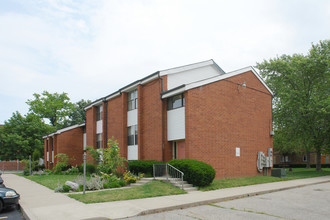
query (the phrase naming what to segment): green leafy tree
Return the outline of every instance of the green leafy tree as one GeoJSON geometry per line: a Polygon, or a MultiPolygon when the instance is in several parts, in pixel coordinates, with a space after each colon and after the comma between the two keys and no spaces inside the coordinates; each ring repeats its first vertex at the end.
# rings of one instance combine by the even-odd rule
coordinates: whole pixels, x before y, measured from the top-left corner
{"type": "Polygon", "coordinates": [[[64,125],[65,127],[68,126],[85,123],[86,119],[86,113],[84,109],[87,105],[91,103],[91,101],[82,99],[74,104],[74,106],[71,110],[69,114],[69,118],[65,120],[64,125]]]}
{"type": "Polygon", "coordinates": [[[5,122],[5,126],[0,129],[0,160],[22,159],[26,159],[35,151],[39,151],[40,155],[43,155],[44,150],[44,142],[42,136],[46,134],[54,131],[53,127],[44,123],[37,115],[30,113],[23,117],[19,112],[15,112],[9,120],[5,122]]]}
{"type": "Polygon", "coordinates": [[[108,147],[103,149],[103,151],[92,149],[94,148],[88,147],[87,148],[87,149],[89,153],[95,160],[99,162],[98,169],[100,171],[107,174],[111,173],[115,173],[119,167],[123,167],[124,169],[124,163],[126,160],[125,158],[120,156],[120,155],[118,143],[113,137],[107,141],[109,142],[107,143],[108,147]]]}
{"type": "Polygon", "coordinates": [[[29,111],[43,118],[49,119],[51,125],[58,128],[62,128],[64,125],[64,121],[70,116],[70,112],[74,109],[74,105],[71,103],[67,93],[57,94],[59,93],[51,93],[44,91],[41,95],[36,93],[33,94],[34,98],[33,100],[28,100],[26,103],[30,106],[29,111]]]}
{"type": "Polygon", "coordinates": [[[312,46],[307,55],[297,54],[291,55],[283,55],[267,61],[265,60],[261,63],[257,63],[257,67],[265,79],[267,83],[274,92],[273,105],[274,124],[276,132],[274,139],[274,148],[282,154],[296,152],[304,149],[308,154],[308,160],[307,167],[310,167],[309,152],[316,151],[317,155],[317,170],[321,170],[321,153],[329,148],[329,114],[330,110],[329,106],[330,100],[329,96],[330,92],[330,40],[321,41],[317,44],[312,46]]]}

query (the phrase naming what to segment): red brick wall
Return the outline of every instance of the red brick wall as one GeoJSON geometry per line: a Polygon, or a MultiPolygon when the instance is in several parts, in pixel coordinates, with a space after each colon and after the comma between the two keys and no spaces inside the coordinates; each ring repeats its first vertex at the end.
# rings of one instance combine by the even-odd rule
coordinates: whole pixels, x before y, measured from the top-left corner
{"type": "Polygon", "coordinates": [[[107,127],[108,139],[112,137],[116,140],[117,140],[119,145],[120,151],[122,157],[127,157],[127,148],[126,144],[127,124],[127,95],[128,94],[124,93],[119,96],[109,100],[108,102],[107,109],[108,113],[107,114],[107,127]]]}
{"type": "MultiPolygon", "coordinates": [[[[94,106],[86,110],[86,146],[96,148],[96,107],[94,106]]],[[[90,163],[94,163],[94,161],[92,157],[88,154],[87,155],[87,162],[90,163]]]]}
{"type": "Polygon", "coordinates": [[[256,161],[257,159],[257,152],[260,151],[267,153],[267,148],[272,147],[272,138],[270,135],[272,119],[272,97],[251,71],[243,74],[187,91],[185,94],[186,113],[185,111],[186,129],[186,158],[200,160],[210,164],[216,169],[216,178],[247,176],[263,175],[257,171],[256,161]],[[235,156],[236,147],[240,147],[240,157],[235,156]],[[244,80],[247,86],[243,88],[236,83],[243,83],[244,80]]]}
{"type": "Polygon", "coordinates": [[[139,145],[139,153],[140,159],[145,160],[162,160],[162,101],[160,97],[161,89],[161,83],[160,79],[156,79],[142,86],[138,92],[140,92],[139,98],[138,121],[139,122],[138,126],[140,131],[138,138],[142,140],[142,145],[139,145]]]}
{"type": "Polygon", "coordinates": [[[0,164],[0,171],[17,171],[17,167],[19,171],[22,171],[24,168],[25,164],[19,161],[18,165],[16,160],[14,161],[1,161],[0,164]]]}
{"type": "MultiPolygon", "coordinates": [[[[72,129],[68,131],[66,131],[60,134],[56,135],[57,139],[56,153],[55,156],[59,153],[65,153],[69,158],[69,163],[74,166],[79,165],[83,163],[83,127],[77,127],[79,128],[72,129]]],[[[58,161],[58,158],[55,158],[56,162],[58,161]]]]}

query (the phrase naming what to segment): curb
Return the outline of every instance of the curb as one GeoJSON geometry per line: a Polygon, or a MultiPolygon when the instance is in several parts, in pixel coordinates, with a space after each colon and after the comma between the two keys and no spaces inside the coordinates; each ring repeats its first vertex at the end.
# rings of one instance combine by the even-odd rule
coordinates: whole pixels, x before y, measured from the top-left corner
{"type": "Polygon", "coordinates": [[[289,189],[298,188],[311,185],[315,185],[330,182],[330,180],[326,180],[315,183],[311,183],[298,185],[295,186],[285,187],[277,189],[267,190],[251,193],[244,194],[233,196],[229,196],[216,199],[206,200],[197,202],[193,202],[180,205],[172,206],[161,208],[154,209],[143,211],[136,215],[136,216],[140,216],[158,213],[167,211],[171,211],[179,209],[183,209],[193,207],[210,204],[211,203],[223,202],[224,201],[233,200],[247,197],[260,195],[270,193],[287,190],[289,189]]]}
{"type": "Polygon", "coordinates": [[[21,211],[23,216],[25,219],[26,220],[30,220],[29,216],[27,215],[23,207],[19,204],[20,211],[21,211]]]}

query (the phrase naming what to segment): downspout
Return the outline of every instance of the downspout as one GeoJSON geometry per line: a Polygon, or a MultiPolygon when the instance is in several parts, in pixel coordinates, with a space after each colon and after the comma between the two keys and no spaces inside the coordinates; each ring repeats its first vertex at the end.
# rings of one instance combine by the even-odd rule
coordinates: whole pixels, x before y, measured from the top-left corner
{"type": "Polygon", "coordinates": [[[104,122],[105,120],[104,124],[105,122],[105,138],[106,138],[105,142],[106,144],[108,140],[107,127],[107,112],[108,110],[107,106],[108,102],[105,98],[103,101],[104,101],[105,109],[105,117],[104,122]]]}
{"type": "MultiPolygon", "coordinates": [[[[162,161],[165,162],[165,117],[164,113],[165,114],[164,110],[165,104],[164,106],[164,101],[161,96],[160,94],[160,97],[162,101],[162,161]]],[[[164,88],[162,76],[161,78],[160,75],[158,75],[161,80],[161,92],[164,92],[164,88]]]]}

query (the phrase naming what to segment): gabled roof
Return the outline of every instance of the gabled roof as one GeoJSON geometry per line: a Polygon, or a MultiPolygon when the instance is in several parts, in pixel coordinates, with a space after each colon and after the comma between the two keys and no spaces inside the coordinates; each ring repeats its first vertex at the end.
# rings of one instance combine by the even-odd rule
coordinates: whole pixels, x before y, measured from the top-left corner
{"type": "Polygon", "coordinates": [[[81,124],[78,124],[71,126],[61,129],[58,130],[52,133],[48,134],[42,137],[45,138],[50,137],[56,135],[56,134],[60,134],[66,131],[68,131],[76,128],[85,126],[85,123],[81,124]]]}
{"type": "Polygon", "coordinates": [[[273,94],[273,93],[253,67],[249,66],[235,71],[229,72],[225,74],[213,77],[203,80],[184,85],[179,86],[168,91],[166,91],[162,93],[162,97],[163,99],[174,95],[179,94],[185,91],[195,88],[205,85],[215,82],[232,77],[246,72],[251,71],[265,87],[272,96],[273,94]]]}
{"type": "Polygon", "coordinates": [[[225,72],[212,60],[214,59],[212,59],[205,61],[196,63],[183,66],[173,68],[165,70],[159,71],[160,76],[162,76],[177,73],[185,71],[189,71],[190,70],[199,68],[211,65],[213,65],[219,70],[221,74],[225,74],[225,72]]]}
{"type": "Polygon", "coordinates": [[[98,99],[88,105],[83,109],[87,110],[93,106],[101,105],[105,101],[121,95],[122,92],[129,92],[135,88],[139,85],[143,85],[157,78],[160,78],[161,76],[173,74],[200,68],[207,66],[214,66],[219,72],[219,76],[212,77],[185,85],[180,86],[175,88],[168,91],[163,92],[162,99],[179,93],[176,93],[184,91],[197,87],[221,80],[227,78],[249,71],[252,71],[273,96],[273,93],[260,76],[254,69],[252,66],[248,67],[231,72],[227,73],[220,68],[212,59],[200,62],[174,68],[158,71],[147,76],[139,80],[133,82],[111,94],[98,99]]]}

